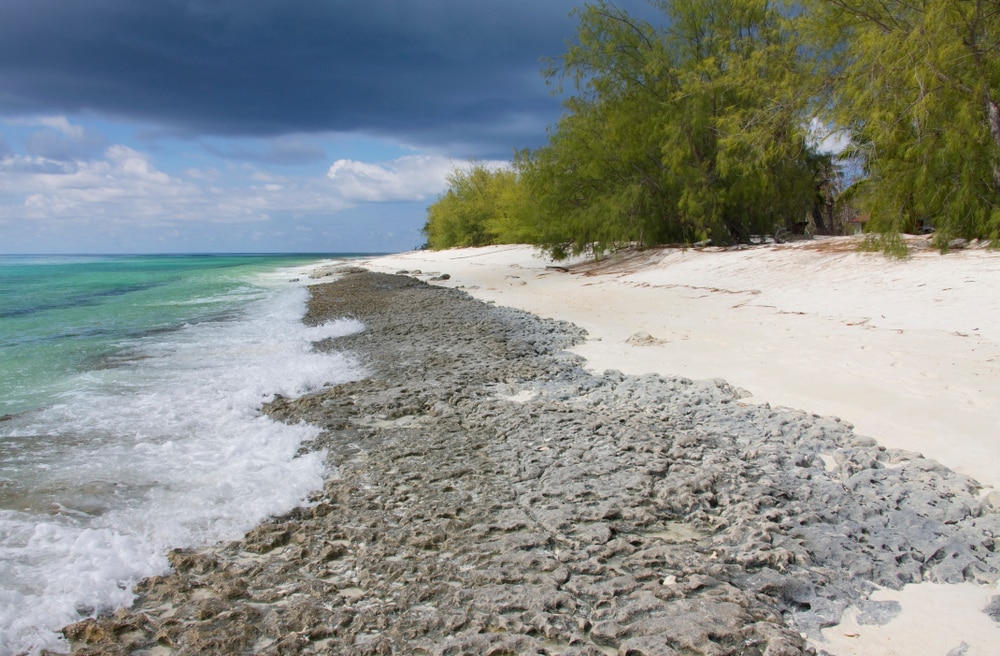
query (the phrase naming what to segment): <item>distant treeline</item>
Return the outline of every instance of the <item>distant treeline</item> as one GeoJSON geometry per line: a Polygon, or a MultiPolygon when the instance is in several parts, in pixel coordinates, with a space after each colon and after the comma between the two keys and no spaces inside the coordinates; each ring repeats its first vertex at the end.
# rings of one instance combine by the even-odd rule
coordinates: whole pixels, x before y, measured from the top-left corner
{"type": "Polygon", "coordinates": [[[877,245],[891,252],[901,246],[900,233],[933,230],[937,247],[956,237],[997,240],[1000,223],[1000,0],[649,0],[661,18],[655,25],[606,2],[587,3],[575,13],[580,21],[576,41],[542,73],[557,90],[570,89],[564,113],[542,148],[517,152],[509,166],[497,169],[474,163],[451,173],[449,190],[429,208],[424,230],[431,248],[531,242],[557,256],[593,250],[598,253],[625,244],[738,243],[780,233],[839,233],[846,216],[860,214],[877,245]],[[820,147],[816,130],[840,136],[847,147],[834,156],[820,147]]]}

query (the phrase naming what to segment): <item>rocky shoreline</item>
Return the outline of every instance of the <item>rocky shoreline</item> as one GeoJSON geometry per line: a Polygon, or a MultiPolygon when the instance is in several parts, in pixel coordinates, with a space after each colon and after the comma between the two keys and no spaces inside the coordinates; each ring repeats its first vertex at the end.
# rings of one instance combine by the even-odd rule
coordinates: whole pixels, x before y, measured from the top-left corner
{"type": "MultiPolygon", "coordinates": [[[[430,286],[411,278],[344,269],[337,281],[314,286],[306,322],[353,316],[367,324],[365,332],[316,345],[359,354],[372,376],[297,399],[277,399],[264,410],[278,420],[317,424],[324,432],[304,449],[325,449],[332,474],[309,506],[262,524],[237,543],[171,553],[172,574],[141,581],[134,607],[65,628],[76,654],[668,654],[796,654],[812,652],[803,636],[815,638],[851,604],[861,605],[865,622],[884,623],[899,610],[891,603],[865,601],[875,585],[895,587],[921,580],[995,582],[1000,574],[1000,514],[977,499],[976,483],[914,453],[884,449],[836,419],[740,402],[741,393],[724,382],[587,372],[565,349],[583,336],[575,327],[477,301],[460,291],[430,286]]],[[[1000,620],[1000,596],[985,611],[1000,620]]]]}

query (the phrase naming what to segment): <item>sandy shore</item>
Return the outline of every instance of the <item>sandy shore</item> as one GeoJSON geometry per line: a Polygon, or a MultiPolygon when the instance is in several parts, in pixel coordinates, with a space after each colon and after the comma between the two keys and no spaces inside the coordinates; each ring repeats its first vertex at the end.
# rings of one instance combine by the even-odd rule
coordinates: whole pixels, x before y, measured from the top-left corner
{"type": "MultiPolygon", "coordinates": [[[[803,409],[821,415],[835,415],[887,447],[916,451],[978,481],[983,502],[1000,506],[1000,276],[1000,254],[975,248],[942,255],[925,249],[902,262],[855,251],[850,239],[832,239],[735,251],[667,249],[625,254],[599,262],[552,263],[524,245],[430,252],[418,251],[370,260],[363,265],[378,272],[417,271],[426,279],[449,275],[433,284],[462,288],[478,298],[576,324],[588,331],[588,340],[572,350],[587,359],[590,370],[617,369],[627,374],[656,373],[723,379],[750,392],[752,402],[803,409]]],[[[927,583],[878,593],[901,604],[903,612],[885,626],[859,625],[849,610],[841,625],[824,631],[825,642],[816,646],[837,654],[991,654],[1000,642],[1000,626],[980,611],[999,590],[970,584],[939,586],[927,583]],[[940,622],[943,607],[950,609],[945,623],[940,622]]]]}

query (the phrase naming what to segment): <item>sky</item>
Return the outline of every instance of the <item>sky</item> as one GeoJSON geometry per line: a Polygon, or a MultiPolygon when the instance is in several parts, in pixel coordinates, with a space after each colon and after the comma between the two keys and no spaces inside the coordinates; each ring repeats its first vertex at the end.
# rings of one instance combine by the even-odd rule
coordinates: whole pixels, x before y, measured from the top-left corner
{"type": "MultiPolygon", "coordinates": [[[[447,188],[446,175],[472,161],[495,166],[510,160],[515,149],[540,147],[561,113],[561,102],[540,74],[544,58],[559,57],[575,34],[577,21],[570,13],[582,0],[3,0],[0,4],[0,253],[319,252],[397,252],[421,246],[427,207],[447,188]]],[[[619,0],[620,8],[646,7],[644,0],[619,0]]]]}

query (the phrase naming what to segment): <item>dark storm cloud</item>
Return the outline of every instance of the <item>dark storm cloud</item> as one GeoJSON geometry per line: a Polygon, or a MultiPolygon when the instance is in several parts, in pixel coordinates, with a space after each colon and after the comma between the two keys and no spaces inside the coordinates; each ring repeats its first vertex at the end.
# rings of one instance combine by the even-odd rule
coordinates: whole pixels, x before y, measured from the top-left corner
{"type": "Polygon", "coordinates": [[[242,142],[223,146],[218,146],[208,143],[202,145],[209,152],[225,159],[268,164],[288,165],[313,163],[323,161],[328,157],[325,149],[311,143],[305,138],[279,138],[271,140],[259,147],[248,146],[242,142]]]}
{"type": "Polygon", "coordinates": [[[509,154],[513,147],[538,145],[560,110],[539,75],[541,57],[560,55],[575,31],[575,19],[567,16],[578,0],[93,0],[79,3],[62,0],[5,0],[0,5],[0,111],[6,115],[85,112],[150,121],[183,132],[232,136],[271,136],[322,131],[358,131],[413,143],[471,150],[467,155],[509,154]]]}

